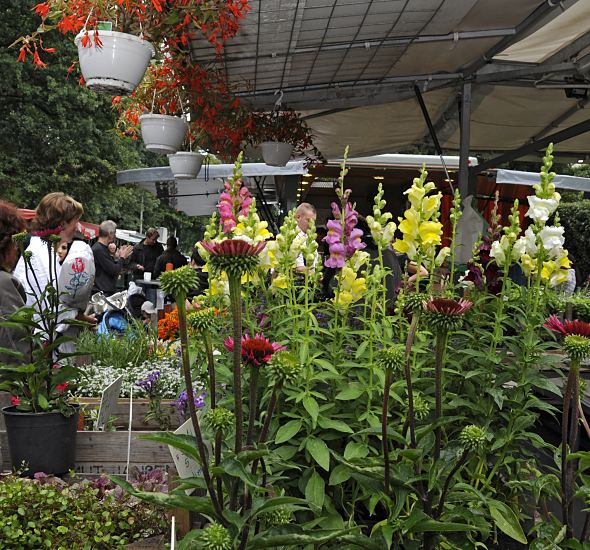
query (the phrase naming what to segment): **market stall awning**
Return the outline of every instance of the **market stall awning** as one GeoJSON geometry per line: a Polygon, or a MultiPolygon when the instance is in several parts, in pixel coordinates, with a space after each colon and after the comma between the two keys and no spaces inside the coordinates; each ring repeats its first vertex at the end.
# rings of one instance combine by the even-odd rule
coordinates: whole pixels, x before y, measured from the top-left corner
{"type": "MultiPolygon", "coordinates": [[[[80,221],[78,229],[86,239],[93,239],[98,237],[99,226],[88,222],[84,222],[80,221]]],[[[35,216],[35,210],[29,209],[18,209],[19,214],[26,220],[32,220],[35,216]]]]}
{"type": "MultiPolygon", "coordinates": [[[[200,63],[210,63],[220,67],[245,101],[258,108],[272,108],[279,90],[283,92],[283,102],[302,112],[316,135],[318,148],[330,159],[341,155],[346,144],[353,156],[398,151],[432,150],[429,133],[415,96],[415,85],[421,92],[444,151],[460,150],[458,97],[465,83],[471,83],[471,151],[510,150],[588,118],[585,113],[590,37],[587,21],[590,10],[589,0],[368,0],[251,0],[252,11],[248,14],[237,37],[228,42],[221,60],[208,53],[208,45],[198,40],[192,44],[193,58],[200,63]]],[[[559,144],[555,152],[576,155],[590,150],[589,134],[581,134],[559,144]]]]}
{"type": "MultiPolygon", "coordinates": [[[[496,170],[496,183],[503,184],[511,184],[532,186],[539,183],[539,173],[502,169],[496,170]]],[[[570,190],[577,191],[590,192],[590,178],[557,174],[554,179],[553,182],[558,189],[570,190]]]]}

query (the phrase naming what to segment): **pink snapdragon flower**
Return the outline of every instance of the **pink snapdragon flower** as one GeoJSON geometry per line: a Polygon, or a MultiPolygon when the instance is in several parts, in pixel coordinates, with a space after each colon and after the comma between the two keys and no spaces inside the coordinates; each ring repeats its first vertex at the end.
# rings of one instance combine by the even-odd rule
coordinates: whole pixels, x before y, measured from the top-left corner
{"type": "Polygon", "coordinates": [[[346,259],[351,257],[356,251],[364,249],[366,245],[362,241],[363,232],[356,227],[358,220],[358,213],[353,207],[348,198],[351,190],[347,190],[342,197],[342,201],[344,217],[340,208],[334,201],[331,206],[335,219],[327,221],[327,235],[323,239],[329,246],[330,257],[325,261],[325,267],[336,268],[340,268],[344,267],[346,259]]]}
{"type": "Polygon", "coordinates": [[[217,206],[221,220],[222,229],[225,234],[230,234],[237,224],[238,217],[243,216],[247,217],[249,213],[249,208],[252,203],[252,197],[247,187],[243,186],[241,180],[237,180],[233,183],[228,181],[224,183],[225,190],[221,193],[219,202],[217,206]]]}

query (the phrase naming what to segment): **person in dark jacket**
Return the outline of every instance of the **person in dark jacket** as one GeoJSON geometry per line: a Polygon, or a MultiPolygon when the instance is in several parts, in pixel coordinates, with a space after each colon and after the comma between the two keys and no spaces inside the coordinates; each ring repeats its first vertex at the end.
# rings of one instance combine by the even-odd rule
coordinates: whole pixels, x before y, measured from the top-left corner
{"type": "Polygon", "coordinates": [[[129,259],[132,264],[134,264],[133,275],[135,279],[141,279],[144,273],[149,273],[153,274],[157,258],[164,253],[163,246],[158,242],[159,234],[156,228],[148,228],[145,239],[135,245],[133,252],[129,259]]]}
{"type": "Polygon", "coordinates": [[[157,279],[163,271],[167,271],[168,264],[172,264],[172,269],[176,269],[187,264],[187,260],[177,249],[178,243],[175,237],[172,236],[168,238],[166,243],[167,247],[163,254],[157,258],[153,272],[153,278],[157,279]]]}
{"type": "Polygon", "coordinates": [[[125,245],[119,248],[113,256],[110,251],[109,246],[115,242],[117,224],[111,220],[107,220],[100,223],[98,240],[92,247],[94,258],[96,271],[93,292],[102,291],[106,296],[110,296],[116,292],[117,280],[119,275],[127,260],[133,251],[132,245],[125,245]]]}

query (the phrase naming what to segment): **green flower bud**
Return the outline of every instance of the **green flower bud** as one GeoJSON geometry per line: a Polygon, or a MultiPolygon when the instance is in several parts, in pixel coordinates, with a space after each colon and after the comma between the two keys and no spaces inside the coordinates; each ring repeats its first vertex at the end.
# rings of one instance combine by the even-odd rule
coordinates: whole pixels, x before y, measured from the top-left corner
{"type": "Polygon", "coordinates": [[[290,523],[292,519],[292,515],[291,511],[284,507],[279,508],[263,514],[263,518],[267,526],[277,526],[284,525],[290,523]]]}
{"type": "Polygon", "coordinates": [[[422,420],[428,416],[430,412],[430,403],[418,394],[416,394],[413,400],[414,410],[414,414],[417,420],[422,420]]]}
{"type": "Polygon", "coordinates": [[[265,370],[268,374],[269,378],[275,382],[292,382],[297,379],[301,371],[301,365],[297,359],[290,353],[283,350],[274,353],[270,361],[266,365],[265,370]]]}
{"type": "Polygon", "coordinates": [[[211,307],[207,307],[191,311],[187,317],[188,324],[195,330],[199,332],[211,332],[219,326],[218,309],[211,307]]]}
{"type": "Polygon", "coordinates": [[[204,415],[205,422],[209,424],[215,432],[228,432],[234,425],[234,413],[222,407],[218,407],[210,410],[204,415]]]}
{"type": "Polygon", "coordinates": [[[12,240],[15,244],[19,250],[23,251],[24,250],[26,241],[28,236],[28,232],[24,231],[23,232],[17,233],[12,236],[12,240]]]}
{"type": "Polygon", "coordinates": [[[469,425],[464,427],[460,434],[459,439],[461,443],[465,448],[475,451],[483,447],[486,441],[486,434],[485,430],[475,425],[469,425]]]}
{"type": "Polygon", "coordinates": [[[568,356],[573,360],[581,360],[589,356],[590,356],[590,339],[583,336],[575,335],[569,335],[564,338],[563,346],[568,356]]]}
{"type": "Polygon", "coordinates": [[[188,291],[194,288],[198,285],[198,278],[196,272],[190,266],[186,265],[174,270],[162,273],[160,277],[160,286],[162,291],[167,294],[170,294],[176,298],[180,297],[186,297],[188,291]]]}
{"type": "Polygon", "coordinates": [[[232,546],[232,543],[230,535],[227,529],[220,524],[216,523],[211,523],[203,530],[199,541],[200,545],[199,547],[203,550],[231,550],[232,546]]]}
{"type": "Polygon", "coordinates": [[[405,353],[405,347],[401,344],[395,344],[387,348],[380,349],[376,355],[376,362],[378,366],[386,370],[390,370],[394,371],[401,370],[404,368],[406,358],[405,353]]]}

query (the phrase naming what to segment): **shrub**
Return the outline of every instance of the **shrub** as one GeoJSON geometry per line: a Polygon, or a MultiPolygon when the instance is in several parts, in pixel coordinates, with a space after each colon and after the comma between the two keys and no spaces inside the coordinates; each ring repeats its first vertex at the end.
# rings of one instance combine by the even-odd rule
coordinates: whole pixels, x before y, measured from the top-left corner
{"type": "MultiPolygon", "coordinates": [[[[168,523],[162,508],[139,501],[117,489],[105,478],[68,485],[60,479],[37,474],[38,478],[32,480],[9,475],[0,482],[0,538],[3,548],[10,548],[14,550],[47,548],[52,550],[91,549],[122,549],[129,543],[165,532],[168,523]]],[[[151,488],[144,479],[138,485],[144,490],[151,488]]]]}

